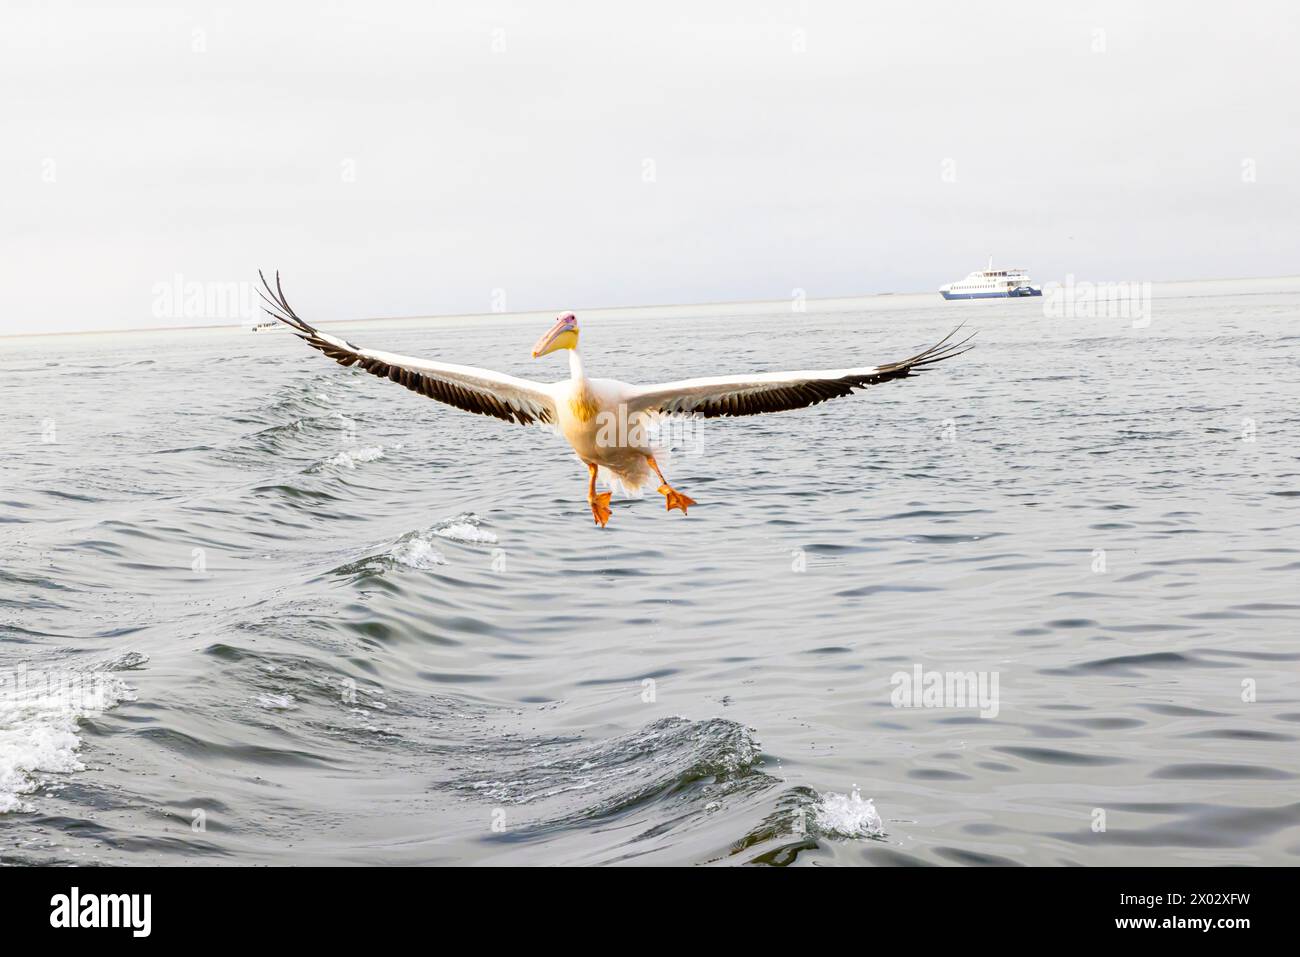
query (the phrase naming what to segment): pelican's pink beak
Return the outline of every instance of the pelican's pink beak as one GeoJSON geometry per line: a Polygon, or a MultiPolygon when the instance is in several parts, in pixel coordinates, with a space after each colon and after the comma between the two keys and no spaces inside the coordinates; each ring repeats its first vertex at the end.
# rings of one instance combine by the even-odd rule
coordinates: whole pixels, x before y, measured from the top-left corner
{"type": "Polygon", "coordinates": [[[539,339],[532,351],[532,357],[536,358],[560,349],[572,349],[577,347],[579,332],[576,317],[573,313],[565,313],[558,317],[551,329],[539,339]]]}

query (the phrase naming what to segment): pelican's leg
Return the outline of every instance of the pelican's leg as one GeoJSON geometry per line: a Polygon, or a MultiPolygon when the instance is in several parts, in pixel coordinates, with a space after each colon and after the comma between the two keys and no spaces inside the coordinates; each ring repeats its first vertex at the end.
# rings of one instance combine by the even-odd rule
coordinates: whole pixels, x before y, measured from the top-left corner
{"type": "Polygon", "coordinates": [[[589,480],[588,499],[596,524],[603,528],[611,516],[611,511],[609,504],[611,497],[611,492],[596,493],[596,482],[598,471],[597,465],[590,463],[586,463],[589,470],[589,480]]]}
{"type": "Polygon", "coordinates": [[[647,455],[647,460],[663,484],[657,490],[666,497],[666,509],[671,510],[675,508],[681,508],[683,515],[687,515],[687,506],[696,505],[696,501],[672,488],[667,482],[656,461],[652,455],[647,455]]]}

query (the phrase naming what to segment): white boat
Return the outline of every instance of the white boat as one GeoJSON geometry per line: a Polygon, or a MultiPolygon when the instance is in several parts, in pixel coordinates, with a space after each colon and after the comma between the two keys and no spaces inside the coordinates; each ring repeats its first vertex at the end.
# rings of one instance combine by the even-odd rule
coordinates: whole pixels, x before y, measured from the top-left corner
{"type": "Polygon", "coordinates": [[[970,273],[965,279],[941,286],[939,291],[945,300],[988,298],[1007,298],[1042,295],[1041,288],[1033,285],[1026,271],[1021,267],[994,268],[991,255],[986,269],[970,273]]]}
{"type": "Polygon", "coordinates": [[[257,322],[251,326],[251,331],[254,333],[261,333],[269,331],[275,328],[279,324],[275,321],[257,322]]]}

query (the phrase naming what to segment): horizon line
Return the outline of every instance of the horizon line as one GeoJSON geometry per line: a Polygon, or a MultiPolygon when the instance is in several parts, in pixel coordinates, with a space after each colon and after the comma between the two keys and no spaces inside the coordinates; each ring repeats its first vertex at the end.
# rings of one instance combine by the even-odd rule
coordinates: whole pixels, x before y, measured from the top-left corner
{"type": "MultiPolygon", "coordinates": [[[[239,322],[224,322],[179,326],[139,326],[105,329],[92,329],[34,332],[0,333],[0,340],[6,339],[85,335],[135,334],[154,332],[175,332],[245,328],[250,324],[248,320],[239,322]]],[[[524,316],[536,313],[547,314],[555,309],[540,308],[517,311],[501,312],[423,314],[399,316],[376,316],[316,321],[317,326],[379,322],[399,322],[438,319],[475,319],[510,316],[524,316]]],[[[790,302],[788,298],[775,299],[735,299],[677,303],[653,303],[633,305],[582,307],[585,312],[613,312],[643,309],[725,306],[743,306],[790,302]]],[[[1148,280],[1154,285],[1295,279],[1300,281],[1300,274],[1160,280],[1148,280]]],[[[811,303],[930,294],[930,290],[903,290],[840,296],[810,297],[804,301],[811,303]]],[[[1125,280],[1131,282],[1144,280],[1125,280]]]]}

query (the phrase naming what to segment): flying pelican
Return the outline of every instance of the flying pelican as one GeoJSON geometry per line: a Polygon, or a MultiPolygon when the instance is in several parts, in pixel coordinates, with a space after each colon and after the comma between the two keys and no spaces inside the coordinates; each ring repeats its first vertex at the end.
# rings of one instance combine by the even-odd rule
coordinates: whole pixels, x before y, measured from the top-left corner
{"type": "Polygon", "coordinates": [[[968,338],[952,344],[956,329],[937,344],[907,359],[879,366],[697,378],[641,387],[610,379],[587,378],[579,351],[579,326],[573,312],[562,313],[531,350],[534,359],[562,350],[568,352],[570,378],[553,383],[543,383],[477,368],[400,355],[359,347],[309,325],[296,314],[284,296],[278,272],[274,290],[259,270],[270,315],[291,327],[300,339],[343,366],[353,366],[460,409],[524,425],[543,424],[558,429],[588,469],[588,501],[596,524],[603,528],[611,516],[609,492],[596,493],[597,472],[603,468],[629,490],[639,489],[656,476],[668,510],[680,509],[684,516],[695,501],[670,485],[656,460],[647,427],[654,418],[665,416],[715,417],[752,415],[790,410],[853,394],[854,390],[900,378],[968,350],[968,338]]]}

